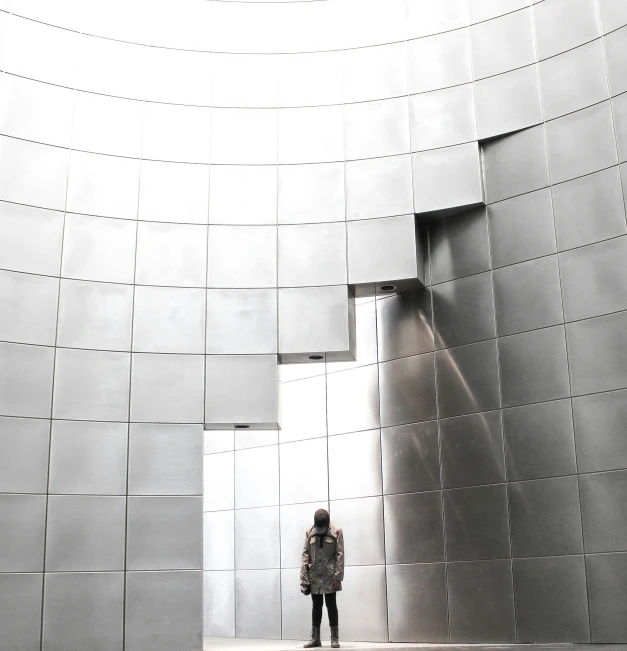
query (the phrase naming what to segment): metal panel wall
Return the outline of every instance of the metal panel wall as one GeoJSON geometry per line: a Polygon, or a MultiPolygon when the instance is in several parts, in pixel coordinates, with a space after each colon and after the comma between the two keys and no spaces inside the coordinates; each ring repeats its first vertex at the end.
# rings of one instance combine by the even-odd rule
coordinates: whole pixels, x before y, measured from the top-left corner
{"type": "MultiPolygon", "coordinates": [[[[627,388],[625,238],[627,13],[616,0],[341,0],[330,2],[67,3],[1,2],[0,10],[0,520],[0,632],[2,649],[143,649],[199,649],[202,593],[207,634],[282,637],[305,635],[308,603],[296,593],[298,547],[314,510],[324,504],[346,529],[348,572],[340,602],[343,637],[374,641],[501,642],[627,641],[620,604],[626,603],[624,392],[627,388]],[[356,360],[295,367],[282,371],[285,430],[207,432],[203,522],[200,503],[202,423],[274,422],[281,322],[281,294],[308,297],[290,313],[341,330],[340,352],[356,351],[356,360]],[[420,290],[374,299],[378,283],[409,278],[420,290]],[[412,215],[473,208],[432,223],[415,237],[412,215]],[[276,531],[276,545],[251,546],[246,532],[263,525],[276,531]],[[359,286],[355,337],[347,281],[359,286]],[[428,245],[425,275],[418,266],[428,245]]],[[[293,352],[338,352],[306,334],[293,315],[282,340],[305,335],[293,352]]]]}

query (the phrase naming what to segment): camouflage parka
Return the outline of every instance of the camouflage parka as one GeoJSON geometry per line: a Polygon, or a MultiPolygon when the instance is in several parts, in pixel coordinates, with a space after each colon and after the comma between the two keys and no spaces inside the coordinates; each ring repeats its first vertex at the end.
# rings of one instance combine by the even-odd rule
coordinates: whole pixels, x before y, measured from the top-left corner
{"type": "Polygon", "coordinates": [[[336,526],[331,522],[323,538],[322,548],[320,548],[319,538],[315,534],[314,526],[307,530],[303,552],[300,579],[300,585],[310,585],[312,594],[329,594],[337,591],[333,588],[333,580],[343,581],[344,575],[344,543],[342,529],[336,526]]]}

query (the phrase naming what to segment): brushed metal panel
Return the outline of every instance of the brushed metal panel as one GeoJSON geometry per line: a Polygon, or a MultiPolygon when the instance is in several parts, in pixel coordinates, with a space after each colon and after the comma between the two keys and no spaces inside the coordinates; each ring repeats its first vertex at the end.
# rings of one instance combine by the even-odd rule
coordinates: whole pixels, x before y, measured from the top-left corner
{"type": "Polygon", "coordinates": [[[425,289],[402,293],[376,301],[377,319],[377,333],[378,355],[380,361],[384,361],[424,353],[433,350],[432,312],[430,291],[425,289]]]}
{"type": "Polygon", "coordinates": [[[53,494],[78,494],[125,495],[127,478],[127,449],[128,427],[125,423],[108,423],[69,421],[54,421],[52,425],[52,440],[50,452],[50,469],[49,492],[53,494]]]}
{"type": "Polygon", "coordinates": [[[470,142],[435,150],[420,152],[412,155],[414,190],[414,206],[417,213],[451,209],[455,209],[461,206],[472,206],[483,203],[484,197],[482,172],[478,143],[470,142]]]}
{"type": "Polygon", "coordinates": [[[99,153],[138,158],[141,152],[142,137],[143,103],[136,101],[92,93],[76,92],[72,123],[72,148],[99,153]]]}
{"type": "Polygon", "coordinates": [[[3,643],[8,651],[14,651],[22,649],[29,651],[36,651],[40,649],[41,616],[42,612],[42,574],[22,574],[0,574],[0,628],[2,632],[3,643]]]}
{"type": "Polygon", "coordinates": [[[440,488],[439,446],[437,421],[428,422],[381,429],[383,488],[383,494],[404,493],[435,489],[440,488]]]}
{"type": "Polygon", "coordinates": [[[0,202],[0,267],[11,270],[50,275],[59,275],[61,260],[61,247],[63,236],[63,213],[44,210],[4,202],[0,202]]]}
{"type": "Polygon", "coordinates": [[[533,9],[535,27],[536,45],[539,58],[544,59],[565,51],[592,40],[600,35],[600,31],[596,7],[596,3],[592,0],[553,0],[545,4],[539,3],[533,9]]]}
{"type": "Polygon", "coordinates": [[[619,159],[622,163],[627,160],[627,94],[623,93],[612,100],[613,116],[619,155],[619,159]]]}
{"type": "Polygon", "coordinates": [[[211,97],[211,106],[224,107],[276,107],[278,99],[278,56],[274,55],[215,53],[213,65],[214,65],[212,82],[213,86],[213,93],[211,97]]]}
{"type": "Polygon", "coordinates": [[[500,408],[500,399],[498,381],[496,340],[493,340],[436,352],[436,378],[438,397],[439,417],[447,417],[461,415],[467,413],[482,412],[500,408]]]}
{"type": "Polygon", "coordinates": [[[520,262],[556,252],[556,241],[551,196],[555,202],[556,191],[560,186],[555,186],[552,190],[544,189],[490,205],[487,210],[489,223],[492,264],[497,267],[520,262]]]}
{"type": "Polygon", "coordinates": [[[491,203],[543,188],[549,186],[549,172],[545,142],[544,127],[541,125],[499,138],[484,144],[482,148],[487,202],[491,203]]]}
{"type": "Polygon", "coordinates": [[[57,345],[66,347],[124,351],[130,351],[131,343],[133,300],[133,286],[89,281],[78,281],[62,279],[60,287],[57,345]]]}
{"type": "Polygon", "coordinates": [[[130,354],[124,353],[66,349],[58,349],[56,356],[53,413],[53,418],[111,421],[126,421],[128,417],[130,354]]]}
{"type": "Polygon", "coordinates": [[[439,283],[486,271],[491,268],[490,259],[488,228],[485,208],[480,208],[463,214],[438,220],[429,226],[430,255],[432,283],[439,283]]]}
{"type": "Polygon", "coordinates": [[[360,432],[328,438],[329,490],[329,495],[332,500],[380,495],[382,490],[380,436],[380,430],[366,432],[360,432]]]}
{"type": "Polygon", "coordinates": [[[3,307],[0,317],[0,339],[6,341],[46,345],[55,345],[56,313],[58,299],[59,283],[58,279],[44,277],[7,271],[0,271],[0,302],[3,307]]]}
{"type": "MultiPolygon", "coordinates": [[[[207,355],[206,360],[206,379],[205,420],[209,423],[276,423],[278,414],[277,395],[278,390],[277,373],[277,355],[207,355]],[[245,395],[245,400],[240,399],[245,395]]],[[[195,386],[202,389],[202,380],[197,380],[195,386]]]]}
{"type": "Polygon", "coordinates": [[[47,521],[46,550],[46,571],[120,571],[124,569],[126,500],[123,496],[64,495],[49,497],[47,521]]]}
{"type": "Polygon", "coordinates": [[[278,213],[278,220],[279,224],[298,223],[314,223],[334,221],[343,221],[345,217],[345,196],[344,163],[337,162],[306,165],[285,165],[279,166],[278,213]]]}
{"type": "Polygon", "coordinates": [[[568,249],[593,243],[627,233],[619,167],[614,167],[609,169],[556,185],[552,189],[557,239],[560,250],[568,249]]]}
{"type": "Polygon", "coordinates": [[[379,367],[381,425],[384,427],[431,420],[437,417],[434,357],[432,353],[404,358],[383,363],[379,367]]]}
{"type": "Polygon", "coordinates": [[[627,490],[627,470],[580,475],[580,485],[585,547],[588,553],[619,551],[627,551],[627,519],[624,507],[627,490]]]}
{"type": "Polygon", "coordinates": [[[48,463],[50,432],[50,423],[46,420],[41,420],[1,417],[0,422],[0,493],[47,493],[48,463]]]}
{"type": "Polygon", "coordinates": [[[560,271],[556,254],[498,269],[494,273],[494,287],[496,311],[496,320],[499,335],[502,336],[524,331],[556,325],[563,322],[562,297],[560,290],[560,271]]]}
{"type": "Polygon", "coordinates": [[[346,639],[373,642],[386,642],[388,638],[386,585],[385,566],[362,566],[360,567],[350,567],[346,569],[342,592],[338,601],[340,611],[342,636],[346,639]]]}
{"type": "Polygon", "coordinates": [[[249,571],[236,571],[236,637],[258,639],[281,639],[281,618],[280,569],[249,571]]]}
{"type": "Polygon", "coordinates": [[[279,449],[280,479],[280,503],[284,504],[300,502],[306,502],[323,501],[328,499],[327,454],[327,442],[325,437],[310,440],[282,444],[279,449]],[[316,469],[315,479],[303,481],[302,463],[305,459],[308,466],[316,469]]]}
{"type": "Polygon", "coordinates": [[[352,284],[366,283],[400,279],[417,278],[422,281],[423,272],[421,268],[415,225],[415,219],[413,215],[400,216],[356,221],[348,221],[347,229],[348,281],[352,284]]]}
{"type": "Polygon", "coordinates": [[[545,643],[556,642],[585,643],[590,641],[584,561],[584,557],[580,555],[529,559],[517,559],[513,560],[518,641],[530,643],[540,642],[545,643]]]}
{"type": "Polygon", "coordinates": [[[627,390],[574,398],[573,403],[573,416],[575,424],[575,435],[577,443],[577,457],[579,471],[583,473],[619,469],[627,467],[627,440],[623,433],[627,430],[627,390]]]}
{"type": "Polygon", "coordinates": [[[212,455],[204,455],[203,462],[203,511],[209,511],[227,510],[235,508],[235,453],[231,451],[212,455]]]}
{"type": "Polygon", "coordinates": [[[0,412],[4,415],[22,416],[48,418],[50,416],[52,389],[52,381],[54,358],[54,348],[21,345],[17,344],[0,343],[0,412]]]}
{"type": "MultiPolygon", "coordinates": [[[[99,38],[93,38],[85,34],[79,38],[78,49],[80,56],[75,64],[77,70],[75,85],[79,89],[115,96],[139,99],[143,99],[145,94],[145,84],[142,79],[145,63],[146,48],[140,45],[99,38]]],[[[97,18],[96,23],[89,32],[101,32],[102,26],[95,27],[98,23],[97,18]]],[[[102,20],[110,12],[100,12],[98,17],[102,20]]],[[[118,22],[109,18],[108,22],[111,27],[118,22]]]]}
{"type": "Polygon", "coordinates": [[[441,457],[443,487],[448,488],[505,482],[505,462],[503,450],[503,437],[500,410],[485,413],[440,420],[441,457]]]}
{"type": "Polygon", "coordinates": [[[280,551],[275,536],[264,535],[264,532],[278,531],[280,522],[278,506],[255,509],[242,509],[235,511],[235,570],[260,570],[280,567],[280,551]]]}
{"type": "Polygon", "coordinates": [[[627,331],[627,313],[623,312],[567,325],[570,373],[573,395],[579,395],[623,388],[627,387],[627,349],[625,345],[625,339],[627,331]]]}
{"type": "Polygon", "coordinates": [[[235,505],[237,509],[275,505],[279,504],[279,453],[278,446],[274,445],[266,447],[240,450],[235,453],[235,505]]]}
{"type": "Polygon", "coordinates": [[[411,642],[444,643],[448,641],[448,621],[445,568],[444,563],[429,563],[431,564],[391,565],[386,568],[388,609],[389,637],[391,642],[411,642]]]}
{"type": "Polygon", "coordinates": [[[573,321],[598,316],[608,313],[627,309],[627,266],[624,261],[627,254],[627,236],[617,238],[576,249],[560,254],[560,263],[563,291],[564,310],[567,321],[573,321]]]}
{"type": "Polygon", "coordinates": [[[319,106],[298,108],[283,108],[278,111],[279,130],[278,159],[280,164],[307,163],[318,163],[344,160],[344,129],[342,107],[338,106],[319,106]]]}
{"type": "Polygon", "coordinates": [[[143,287],[139,286],[135,289],[133,309],[133,351],[138,352],[187,353],[203,354],[205,347],[205,289],[195,289],[155,287],[143,287]]]}
{"type": "Polygon", "coordinates": [[[127,579],[125,626],[126,651],[141,651],[145,650],[146,638],[150,639],[153,651],[170,651],[173,647],[180,651],[196,651],[202,644],[202,577],[200,572],[128,572],[127,579]]]}
{"type": "Polygon", "coordinates": [[[627,24],[627,14],[625,5],[619,0],[600,0],[599,5],[600,17],[604,33],[606,34],[611,31],[627,24]]]}
{"type": "Polygon", "coordinates": [[[386,561],[389,564],[405,564],[444,561],[444,541],[442,515],[442,493],[438,491],[429,492],[398,495],[388,495],[384,497],[386,561]]]}
{"type": "Polygon", "coordinates": [[[505,484],[484,486],[444,490],[444,510],[446,557],[448,561],[510,558],[510,546],[508,516],[507,493],[505,484]]]}
{"type": "Polygon", "coordinates": [[[210,170],[211,180],[211,189],[209,193],[209,223],[214,224],[246,224],[250,225],[273,224],[277,222],[277,184],[278,172],[276,166],[212,165],[210,170]]]}
{"type": "Polygon", "coordinates": [[[176,222],[206,224],[208,220],[209,182],[209,165],[169,163],[143,160],[141,164],[141,179],[139,197],[138,219],[161,222],[176,222]]]}
{"type": "Polygon", "coordinates": [[[278,226],[278,283],[280,287],[295,287],[345,284],[347,280],[347,265],[346,232],[345,224],[339,223],[315,224],[284,225],[278,226]]]}
{"type": "Polygon", "coordinates": [[[277,303],[278,297],[276,289],[208,289],[207,296],[206,354],[250,354],[277,353],[277,303]]]}
{"type": "Polygon", "coordinates": [[[586,556],[586,567],[592,641],[597,643],[621,641],[627,639],[627,623],[624,617],[625,594],[627,589],[627,554],[595,554],[586,556]]]}
{"type": "Polygon", "coordinates": [[[562,555],[583,553],[583,540],[581,522],[578,481],[576,476],[572,476],[520,482],[513,482],[508,485],[512,550],[513,556],[517,557],[562,555]]]}
{"type": "Polygon", "coordinates": [[[351,161],[346,164],[346,209],[347,219],[354,220],[408,214],[413,212],[413,198],[411,164],[411,157],[406,155],[351,161]]]}
{"type": "Polygon", "coordinates": [[[609,97],[609,92],[607,80],[604,74],[605,65],[603,49],[601,39],[597,40],[554,57],[540,63],[539,68],[542,85],[543,105],[545,117],[548,120],[559,117],[605,100],[609,97]]]}
{"type": "Polygon", "coordinates": [[[202,536],[203,532],[202,501],[201,497],[128,497],[127,534],[127,558],[126,567],[130,570],[202,569],[202,536]]]}
{"type": "Polygon", "coordinates": [[[199,355],[151,354],[135,353],[133,357],[131,377],[131,407],[130,416],[132,422],[199,423],[203,421],[203,395],[204,357],[199,355]]]}
{"type": "Polygon", "coordinates": [[[533,65],[482,80],[474,84],[478,137],[482,139],[497,136],[535,125],[542,122],[543,115],[537,66],[533,65]]]}
{"type": "Polygon", "coordinates": [[[203,617],[204,621],[203,632],[204,636],[233,638],[235,634],[235,572],[217,571],[215,572],[203,572],[203,617]]]}
{"type": "Polygon", "coordinates": [[[574,474],[577,466],[570,400],[561,400],[507,409],[503,411],[503,421],[508,479],[511,481],[574,474]]]}
{"type": "Polygon", "coordinates": [[[72,121],[73,93],[71,89],[61,87],[46,83],[40,83],[11,74],[4,76],[2,83],[2,112],[0,116],[0,132],[9,136],[64,147],[69,147],[72,131],[72,121]]]}
{"type": "Polygon", "coordinates": [[[209,226],[209,251],[208,286],[225,288],[234,287],[250,288],[259,287],[275,287],[277,283],[277,231],[275,226],[213,226],[209,226]]]}
{"type": "Polygon", "coordinates": [[[488,272],[433,286],[434,331],[436,348],[440,349],[490,339],[496,337],[495,312],[492,282],[492,273],[488,272]]]}
{"type": "Polygon", "coordinates": [[[281,429],[279,433],[279,439],[281,443],[292,441],[326,436],[327,431],[326,414],[326,378],[321,376],[306,379],[283,383],[280,390],[281,400],[281,429]]]}
{"type": "Polygon", "coordinates": [[[234,450],[234,442],[235,434],[233,430],[209,430],[204,432],[204,454],[206,455],[230,451],[234,450]]]}
{"type": "MultiPolygon", "coordinates": [[[[515,11],[494,19],[472,25],[470,29],[470,38],[472,53],[474,78],[479,79],[496,75],[532,64],[536,60],[531,17],[531,9],[527,8],[520,11],[515,11]]],[[[520,6],[525,2],[518,2],[520,6]]]]}
{"type": "MultiPolygon", "coordinates": [[[[280,506],[280,535],[281,567],[301,570],[301,559],[306,533],[313,524],[314,512],[321,507],[329,511],[329,503],[325,501],[317,503],[285,505],[280,506]]],[[[298,577],[295,582],[298,584],[298,577]]]]}
{"type": "Polygon", "coordinates": [[[345,153],[347,159],[357,159],[408,153],[410,149],[410,138],[408,126],[409,120],[409,109],[406,97],[345,105],[344,109],[345,121],[344,129],[345,137],[345,153]]]}
{"type": "Polygon", "coordinates": [[[627,31],[624,27],[604,36],[605,53],[609,83],[612,96],[627,91],[627,83],[624,78],[624,69],[627,62],[627,31]]]}
{"type": "Polygon", "coordinates": [[[348,103],[403,96],[407,94],[407,78],[406,74],[407,48],[405,42],[400,42],[371,47],[344,50],[342,54],[343,80],[343,102],[348,103]]]}
{"type": "Polygon", "coordinates": [[[345,538],[345,562],[347,566],[356,565],[377,565],[385,563],[385,550],[383,508],[383,497],[373,497],[334,501],[330,502],[330,512],[333,522],[349,534],[345,538]]]}
{"type": "Polygon", "coordinates": [[[72,151],[70,157],[66,207],[71,212],[129,219],[136,219],[137,213],[140,165],[138,160],[113,156],[108,156],[72,151]]]}
{"type": "Polygon", "coordinates": [[[263,110],[253,109],[217,108],[212,110],[212,125],[211,162],[221,164],[276,164],[277,160],[278,125],[278,118],[276,110],[268,109],[263,110]]]}
{"type": "Polygon", "coordinates": [[[13,16],[7,23],[7,30],[3,52],[6,69],[20,76],[37,79],[44,79],[48,82],[73,88],[76,83],[76,51],[79,38],[77,34],[64,30],[60,30],[32,21],[13,16]],[[38,47],[49,49],[49,56],[43,57],[37,55],[33,46],[36,42],[38,47]]]}
{"type": "Polygon", "coordinates": [[[350,361],[342,362],[327,360],[327,371],[328,373],[369,365],[377,362],[377,334],[376,301],[373,299],[368,300],[369,296],[359,299],[355,299],[355,320],[354,351],[355,361],[350,361]]]}
{"type": "Polygon", "coordinates": [[[82,651],[86,648],[110,651],[123,651],[124,576],[122,572],[90,573],[47,573],[45,579],[43,617],[43,637],[42,650],[47,651],[82,651]]]}
{"type": "Polygon", "coordinates": [[[154,159],[184,162],[209,163],[210,157],[211,123],[211,108],[147,102],[144,105],[144,113],[142,147],[142,155],[144,159],[154,159]]]}
{"type": "Polygon", "coordinates": [[[221,511],[219,512],[207,512],[203,514],[203,570],[223,571],[235,569],[235,511],[221,511]]]}
{"type": "Polygon", "coordinates": [[[567,397],[570,391],[565,335],[563,325],[499,338],[499,357],[503,406],[507,407],[549,400],[554,400],[567,397]]]}
{"type": "Polygon", "coordinates": [[[46,512],[46,495],[9,495],[0,495],[0,520],[4,523],[0,533],[0,572],[39,572],[43,571],[44,545],[44,535],[46,512]]]}
{"type": "Polygon", "coordinates": [[[409,41],[408,87],[410,93],[417,93],[459,85],[472,81],[469,35],[469,29],[463,28],[409,41]]]}
{"type": "MultiPolygon", "coordinates": [[[[311,629],[312,611],[312,603],[311,598],[304,598],[300,591],[299,579],[300,569],[295,569],[281,570],[281,599],[282,617],[281,621],[282,639],[287,640],[306,640],[311,629]]],[[[327,618],[323,612],[323,618],[321,626],[321,640],[327,640],[331,637],[327,618]]]]}
{"type": "Polygon", "coordinates": [[[451,563],[447,565],[447,583],[449,599],[450,642],[465,643],[510,643],[516,640],[512,572],[511,560],[486,560],[461,563],[451,563]]]}
{"type": "MultiPolygon", "coordinates": [[[[291,54],[282,54],[279,58],[279,107],[336,104],[342,103],[342,53],[338,51],[303,52],[291,54]]],[[[329,24],[328,35],[333,30],[329,24]]],[[[313,25],[309,22],[308,27],[312,29],[313,25]]]]}
{"type": "Polygon", "coordinates": [[[130,426],[128,493],[135,495],[201,495],[203,480],[203,429],[197,425],[134,424],[130,426]]]}
{"type": "Polygon", "coordinates": [[[140,222],[137,226],[137,242],[136,283],[141,284],[193,287],[206,287],[207,227],[198,225],[140,222]]]}
{"type": "Polygon", "coordinates": [[[134,273],[137,225],[129,221],[108,219],[83,215],[67,214],[65,222],[62,268],[60,273],[67,278],[126,283],[133,283],[134,273]]]}
{"type": "Polygon", "coordinates": [[[469,21],[468,3],[464,0],[447,0],[442,3],[435,4],[428,2],[413,2],[408,5],[407,21],[409,33],[413,36],[423,36],[435,33],[453,30],[467,25],[469,21]]]}
{"type": "Polygon", "coordinates": [[[549,153],[552,182],[558,183],[614,165],[618,162],[616,147],[612,125],[610,103],[607,101],[547,123],[546,135],[549,153]]]}
{"type": "Polygon", "coordinates": [[[328,433],[333,434],[372,429],[380,426],[379,413],[379,383],[377,366],[372,365],[340,372],[329,374],[327,378],[327,405],[328,433]]]}
{"type": "Polygon", "coordinates": [[[1,137],[2,155],[0,159],[0,195],[5,200],[59,210],[63,210],[65,205],[65,188],[67,179],[69,159],[67,150],[22,140],[5,137],[1,137]]]}
{"type": "Polygon", "coordinates": [[[411,145],[412,151],[420,151],[449,146],[471,141],[477,138],[476,128],[474,96],[472,83],[454,87],[411,96],[409,101],[410,107],[410,117],[411,145]]]}

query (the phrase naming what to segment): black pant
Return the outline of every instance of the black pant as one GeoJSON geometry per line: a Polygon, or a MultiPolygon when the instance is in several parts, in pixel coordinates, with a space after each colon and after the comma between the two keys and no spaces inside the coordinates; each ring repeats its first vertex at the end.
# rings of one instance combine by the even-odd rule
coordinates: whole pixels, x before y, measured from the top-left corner
{"type": "Polygon", "coordinates": [[[312,623],[313,627],[319,627],[322,621],[323,607],[323,602],[326,601],[329,623],[331,627],[338,627],[338,612],[336,600],[336,593],[323,594],[311,594],[313,604],[312,613],[312,623]]]}

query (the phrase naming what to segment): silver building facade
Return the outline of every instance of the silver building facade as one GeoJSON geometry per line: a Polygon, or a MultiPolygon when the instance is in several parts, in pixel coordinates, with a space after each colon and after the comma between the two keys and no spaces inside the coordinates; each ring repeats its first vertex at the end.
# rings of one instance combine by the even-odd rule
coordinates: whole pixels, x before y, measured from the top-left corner
{"type": "Polygon", "coordinates": [[[199,651],[204,635],[297,639],[307,635],[309,602],[297,590],[303,535],[315,509],[325,505],[345,531],[348,568],[339,604],[343,639],[430,642],[627,642],[627,155],[627,3],[623,0],[315,0],[303,2],[0,0],[0,648],[4,651],[199,651]]]}

